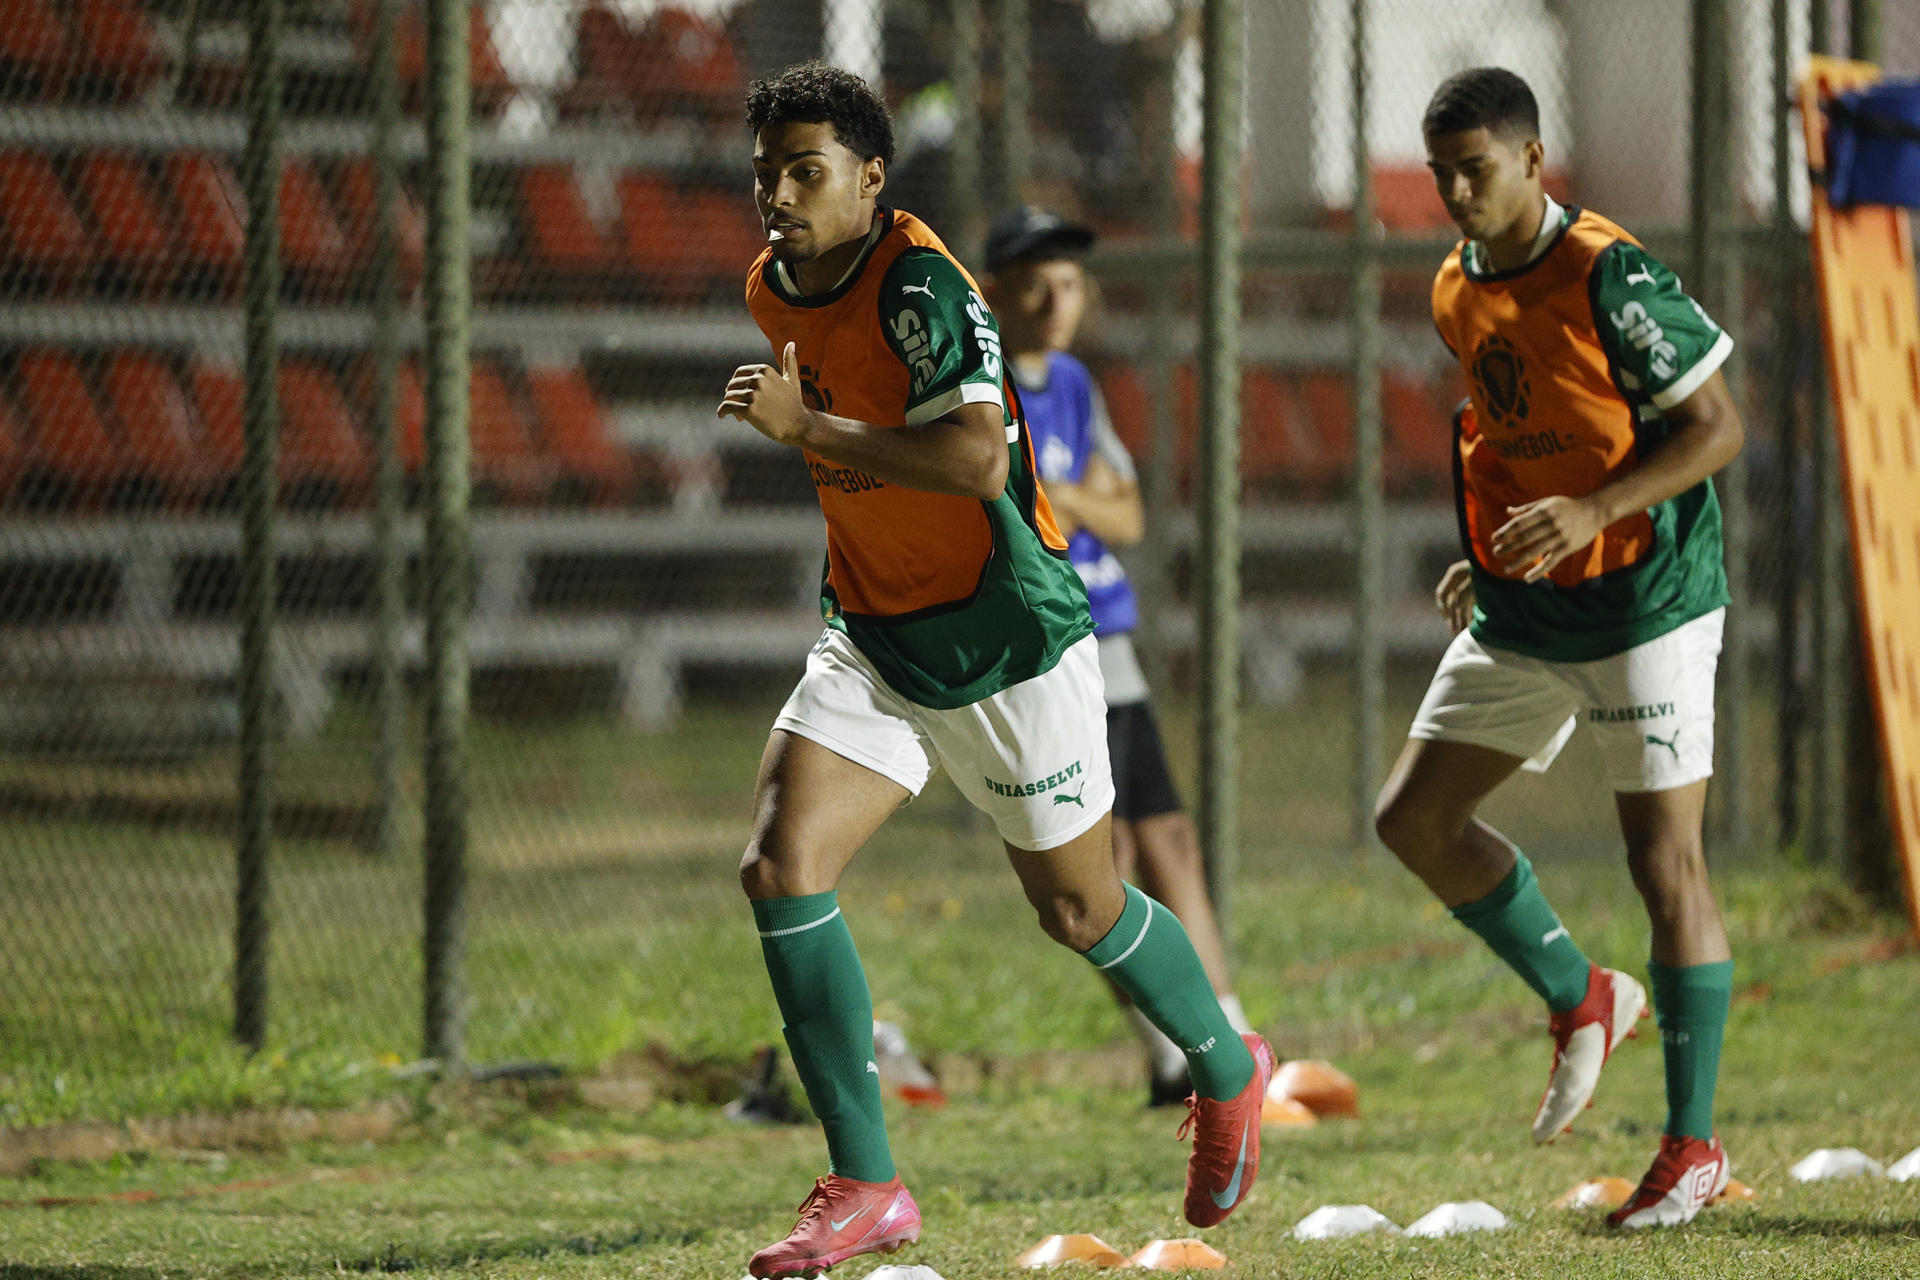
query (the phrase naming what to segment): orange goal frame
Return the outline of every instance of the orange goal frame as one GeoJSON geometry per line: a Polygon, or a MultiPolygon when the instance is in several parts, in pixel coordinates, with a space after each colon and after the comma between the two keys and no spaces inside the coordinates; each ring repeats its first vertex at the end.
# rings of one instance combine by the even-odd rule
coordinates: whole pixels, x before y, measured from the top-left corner
{"type": "MultiPolygon", "coordinates": [[[[1811,236],[1829,378],[1839,432],[1865,654],[1873,686],[1888,796],[1912,925],[1920,935],[1920,316],[1910,218],[1907,209],[1865,205],[1835,211],[1817,180],[1813,188],[1811,236]]],[[[1799,91],[1808,161],[1816,176],[1826,170],[1823,103],[1839,93],[1872,85],[1882,77],[1874,65],[1813,56],[1799,91]]]]}

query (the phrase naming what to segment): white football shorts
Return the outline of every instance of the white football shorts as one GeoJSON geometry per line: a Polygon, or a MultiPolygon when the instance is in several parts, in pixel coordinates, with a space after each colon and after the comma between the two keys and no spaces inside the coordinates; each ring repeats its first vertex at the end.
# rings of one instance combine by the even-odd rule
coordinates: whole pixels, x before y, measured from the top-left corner
{"type": "Polygon", "coordinates": [[[1410,738],[1470,743],[1521,757],[1527,771],[1544,773],[1583,720],[1598,742],[1608,783],[1615,792],[1654,792],[1685,786],[1712,775],[1715,676],[1726,610],[1718,609],[1615,656],[1588,662],[1553,662],[1484,646],[1463,630],[1446,650],[1409,731],[1410,738]]]}
{"type": "Polygon", "coordinates": [[[1070,646],[1051,670],[967,706],[941,711],[912,703],[893,690],[843,632],[828,628],[810,654],[805,673],[775,720],[774,727],[806,738],[895,782],[917,797],[937,764],[943,767],[969,802],[989,816],[1005,843],[1031,851],[1052,849],[1084,833],[1112,808],[1114,797],[1107,744],[1106,707],[1096,642],[1090,635],[1070,646]]]}

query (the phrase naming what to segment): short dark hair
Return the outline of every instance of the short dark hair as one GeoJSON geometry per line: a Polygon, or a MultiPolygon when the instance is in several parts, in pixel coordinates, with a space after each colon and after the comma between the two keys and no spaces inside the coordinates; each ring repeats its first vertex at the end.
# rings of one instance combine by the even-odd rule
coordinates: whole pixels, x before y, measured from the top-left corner
{"type": "Polygon", "coordinates": [[[1456,73],[1441,84],[1430,99],[1421,124],[1426,136],[1444,135],[1483,128],[1512,140],[1531,141],[1539,136],[1539,113],[1535,96],[1525,81],[1513,72],[1497,67],[1479,67],[1456,73]]]}
{"type": "Polygon", "coordinates": [[[746,124],[755,133],[769,125],[796,122],[831,124],[837,140],[862,160],[877,158],[890,165],[895,154],[891,117],[881,96],[860,76],[818,60],[811,60],[787,68],[776,77],[753,81],[746,96],[746,124]]]}

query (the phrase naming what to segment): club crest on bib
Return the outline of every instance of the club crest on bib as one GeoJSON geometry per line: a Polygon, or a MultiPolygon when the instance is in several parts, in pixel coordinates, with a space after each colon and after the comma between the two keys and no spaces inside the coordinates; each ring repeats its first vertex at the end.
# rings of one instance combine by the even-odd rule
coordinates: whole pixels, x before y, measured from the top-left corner
{"type": "Polygon", "coordinates": [[[1524,361],[1516,348],[1503,337],[1492,335],[1482,340],[1474,355],[1472,368],[1475,384],[1475,402],[1501,427],[1517,426],[1527,418],[1531,405],[1531,388],[1524,361]]]}

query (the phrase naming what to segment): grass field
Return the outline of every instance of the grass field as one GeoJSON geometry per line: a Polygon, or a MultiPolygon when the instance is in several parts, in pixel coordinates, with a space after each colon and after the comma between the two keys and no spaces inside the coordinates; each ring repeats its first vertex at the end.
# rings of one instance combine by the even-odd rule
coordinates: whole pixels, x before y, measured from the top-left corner
{"type": "MultiPolygon", "coordinates": [[[[738,1277],[749,1252],[783,1232],[823,1158],[814,1128],[743,1129],[684,1099],[625,1116],[512,1089],[436,1090],[388,1071],[415,1048],[417,872],[317,843],[287,846],[276,869],[275,1021],[270,1053],[249,1060],[224,1042],[226,842],[206,836],[49,821],[13,828],[0,882],[9,939],[0,1059],[8,1124],[279,1104],[350,1105],[385,1096],[408,1115],[393,1143],[51,1163],[0,1187],[0,1277],[280,1276],[345,1271],[514,1276],[738,1277]]],[[[1246,861],[1232,916],[1243,1000],[1285,1055],[1331,1057],[1361,1081],[1364,1119],[1274,1137],[1256,1199],[1212,1237],[1241,1274],[1301,1276],[1895,1276],[1920,1274],[1920,1183],[1795,1186],[1784,1171],[1815,1146],[1856,1145],[1887,1161],[1919,1144],[1920,958],[1875,950],[1903,924],[1856,901],[1831,876],[1752,851],[1716,851],[1740,971],[1722,1091],[1721,1132],[1759,1205],[1715,1210],[1686,1233],[1620,1241],[1547,1203],[1584,1176],[1640,1174],[1661,1116],[1659,1053],[1651,1037],[1622,1051],[1578,1134],[1538,1153],[1525,1136],[1549,1048],[1531,999],[1385,859],[1343,853],[1345,734],[1337,685],[1248,723],[1246,861]],[[1510,1233],[1468,1241],[1293,1243],[1290,1226],[1319,1204],[1366,1201],[1404,1225],[1441,1200],[1486,1198],[1516,1220],[1510,1233]]],[[[765,708],[705,709],[669,739],[636,739],[602,726],[488,728],[477,741],[472,964],[474,1058],[546,1057],[583,1071],[672,1063],[689,1080],[729,1079],[778,1023],[733,874],[765,708]]],[[[931,792],[875,839],[842,893],[879,1003],[960,1086],[946,1112],[895,1115],[897,1154],[928,1219],[917,1259],[951,1280],[1005,1275],[1017,1250],[1053,1231],[1089,1230],[1128,1250],[1181,1229],[1176,1116],[1143,1113],[1122,1022],[1085,966],[1043,939],[987,832],[970,828],[949,796],[931,792]]],[[[1637,967],[1645,957],[1645,925],[1615,853],[1608,802],[1587,786],[1579,742],[1551,776],[1513,783],[1490,814],[1526,846],[1582,945],[1604,962],[1637,967]]],[[[358,765],[337,737],[285,771],[310,786],[358,765]]],[[[1189,759],[1181,716],[1171,716],[1175,755],[1189,759]]]]}

